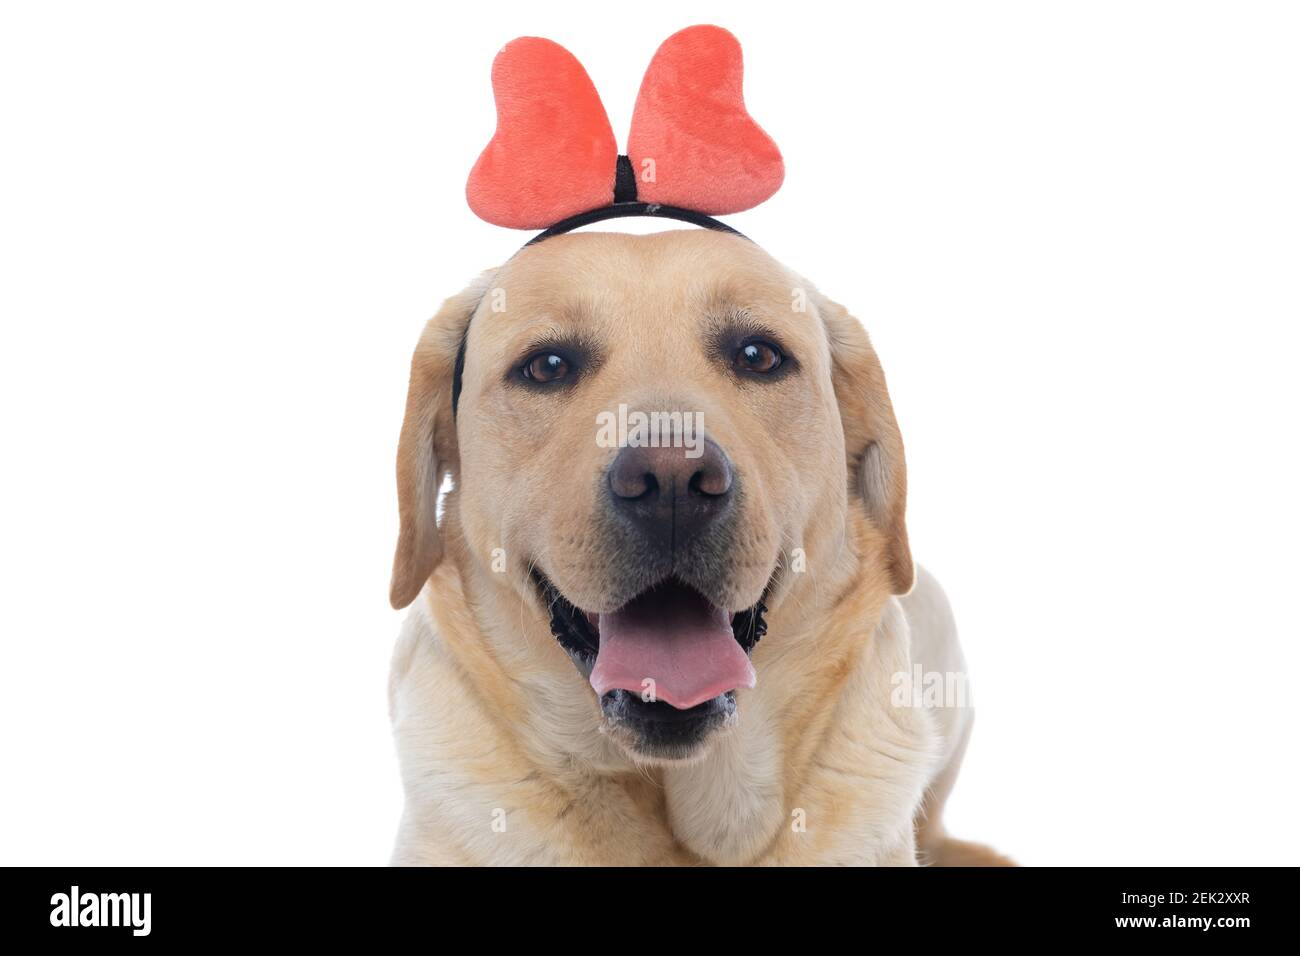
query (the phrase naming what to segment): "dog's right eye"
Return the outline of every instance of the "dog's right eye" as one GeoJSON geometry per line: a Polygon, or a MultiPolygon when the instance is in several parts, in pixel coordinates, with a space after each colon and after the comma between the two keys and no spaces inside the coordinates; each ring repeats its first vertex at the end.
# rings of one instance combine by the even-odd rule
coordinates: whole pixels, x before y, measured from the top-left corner
{"type": "Polygon", "coordinates": [[[566,377],[570,372],[570,363],[563,357],[554,353],[539,353],[524,363],[520,370],[522,376],[531,381],[544,384],[560,380],[566,377]]]}
{"type": "Polygon", "coordinates": [[[735,353],[734,364],[737,369],[762,375],[772,374],[781,366],[784,359],[782,352],[770,342],[759,340],[743,344],[735,353]]]}

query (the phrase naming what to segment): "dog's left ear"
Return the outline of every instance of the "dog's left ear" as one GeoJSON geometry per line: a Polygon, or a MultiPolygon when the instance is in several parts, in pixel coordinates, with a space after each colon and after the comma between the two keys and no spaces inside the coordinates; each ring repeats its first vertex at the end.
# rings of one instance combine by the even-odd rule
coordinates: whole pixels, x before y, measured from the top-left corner
{"type": "Polygon", "coordinates": [[[832,378],[844,430],[851,496],[857,494],[864,503],[871,522],[887,537],[886,557],[892,592],[901,595],[911,591],[915,577],[905,521],[906,495],[906,469],[902,437],[895,418],[880,362],[861,323],[842,307],[819,294],[812,295],[827,334],[832,361],[832,378]]]}
{"type": "Polygon", "coordinates": [[[435,316],[426,324],[412,359],[410,381],[397,458],[397,474],[400,526],[390,588],[390,602],[395,609],[402,609],[413,601],[443,556],[436,516],[438,494],[444,477],[455,470],[458,461],[453,394],[462,347],[471,318],[495,273],[490,270],[459,294],[447,300],[435,316]]]}

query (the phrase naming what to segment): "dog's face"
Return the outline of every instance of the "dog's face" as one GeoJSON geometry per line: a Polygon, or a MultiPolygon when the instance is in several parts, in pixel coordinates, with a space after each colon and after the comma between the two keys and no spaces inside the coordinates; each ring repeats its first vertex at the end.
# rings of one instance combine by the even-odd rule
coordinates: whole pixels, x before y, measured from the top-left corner
{"type": "Polygon", "coordinates": [[[438,558],[430,495],[444,469],[454,472],[459,521],[470,556],[501,575],[549,622],[559,644],[591,685],[609,732],[637,759],[690,759],[736,712],[736,690],[755,683],[749,653],[765,628],[764,602],[776,601],[812,548],[805,535],[816,516],[842,515],[860,488],[880,526],[878,554],[864,556],[887,565],[905,591],[912,576],[902,524],[902,456],[884,385],[864,334],[855,340],[842,315],[755,245],[736,236],[700,230],[643,236],[595,234],[559,236],[524,249],[479,288],[439,313],[417,351],[398,470],[404,519],[394,578],[394,603],[409,602],[438,558]],[[858,349],[848,365],[837,352],[858,349]]]}

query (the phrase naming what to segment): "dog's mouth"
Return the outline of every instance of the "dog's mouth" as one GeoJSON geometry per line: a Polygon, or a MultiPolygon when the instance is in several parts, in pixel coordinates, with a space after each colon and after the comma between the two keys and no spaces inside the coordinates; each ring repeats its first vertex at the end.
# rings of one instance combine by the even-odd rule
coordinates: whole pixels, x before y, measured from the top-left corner
{"type": "MultiPolygon", "coordinates": [[[[663,705],[682,713],[698,709],[717,710],[720,697],[733,701],[735,689],[753,687],[756,679],[749,655],[766,630],[764,601],[736,614],[717,607],[691,586],[672,576],[647,589],[613,613],[590,614],[575,606],[541,573],[534,570],[534,581],[549,612],[552,633],[588,679],[608,712],[611,702],[625,708],[629,694],[652,707],[637,709],[649,718],[663,705]]],[[[662,714],[663,719],[676,719],[676,715],[662,714]]]]}

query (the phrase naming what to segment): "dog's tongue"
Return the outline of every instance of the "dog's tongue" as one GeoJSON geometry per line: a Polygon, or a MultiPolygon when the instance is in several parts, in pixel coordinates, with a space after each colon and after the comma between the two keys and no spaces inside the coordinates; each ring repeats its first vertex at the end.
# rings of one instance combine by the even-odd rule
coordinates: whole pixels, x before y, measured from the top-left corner
{"type": "Polygon", "coordinates": [[[599,650],[590,681],[599,696],[616,689],[652,695],[678,709],[690,708],[737,687],[754,687],[755,673],[748,657],[734,637],[728,613],[711,605],[694,590],[679,585],[649,591],[617,612],[599,615],[599,650]]]}

